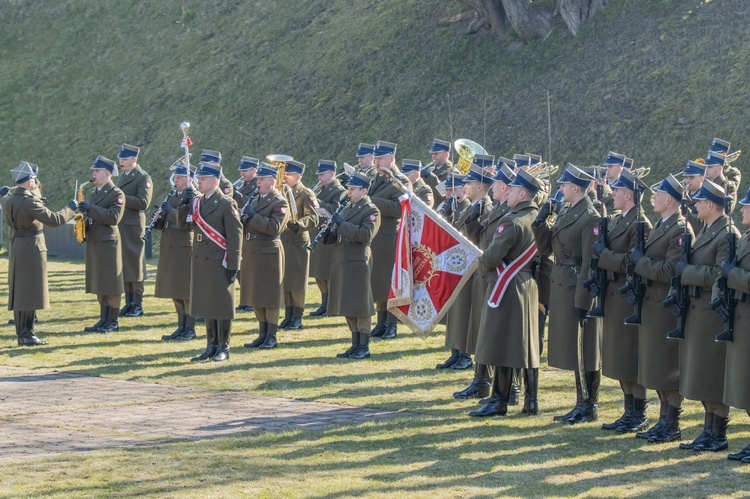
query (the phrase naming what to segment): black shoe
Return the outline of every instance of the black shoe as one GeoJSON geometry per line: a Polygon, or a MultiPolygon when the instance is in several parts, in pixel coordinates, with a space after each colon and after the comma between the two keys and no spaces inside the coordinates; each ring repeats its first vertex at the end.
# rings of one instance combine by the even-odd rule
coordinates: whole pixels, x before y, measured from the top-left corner
{"type": "Polygon", "coordinates": [[[453,396],[456,399],[469,399],[486,397],[489,395],[491,386],[489,381],[484,380],[482,381],[478,381],[474,380],[466,389],[454,393],[453,396]]]}
{"type": "Polygon", "coordinates": [[[217,349],[215,345],[211,345],[202,353],[195,357],[191,358],[191,362],[199,362],[207,360],[215,355],[217,349]]]}
{"type": "Polygon", "coordinates": [[[709,438],[701,444],[694,445],[693,450],[698,451],[707,451],[716,452],[724,450],[728,448],[728,441],[726,433],[730,418],[714,415],[712,430],[709,438]]]}
{"type": "Polygon", "coordinates": [[[744,448],[738,453],[730,454],[726,457],[730,460],[734,460],[741,461],[746,457],[750,456],[750,445],[749,445],[744,448]]]}
{"type": "Polygon", "coordinates": [[[679,449],[686,450],[691,450],[695,447],[703,444],[708,441],[711,435],[711,429],[704,428],[703,432],[691,442],[687,443],[687,442],[679,444],[679,449]]]}
{"type": "Polygon", "coordinates": [[[325,316],[327,312],[327,304],[323,302],[315,311],[312,312],[308,315],[314,317],[325,316]]]}
{"type": "Polygon", "coordinates": [[[251,342],[247,343],[246,343],[242,346],[245,348],[257,348],[261,346],[265,342],[266,338],[267,337],[263,335],[259,335],[256,339],[251,342]]]}
{"type": "Polygon", "coordinates": [[[370,351],[368,345],[360,345],[353,353],[348,356],[349,359],[360,360],[370,357],[370,351]]]}
{"type": "Polygon", "coordinates": [[[463,370],[471,368],[473,364],[472,360],[470,355],[463,353],[461,353],[458,360],[451,366],[451,369],[459,370],[463,370]]]}
{"type": "Polygon", "coordinates": [[[195,320],[196,323],[205,323],[205,318],[203,317],[196,317],[195,320]]]}
{"type": "Polygon", "coordinates": [[[19,338],[19,346],[39,346],[49,344],[45,341],[41,340],[33,333],[26,333],[22,334],[19,338]]]}
{"type": "Polygon", "coordinates": [[[282,322],[278,324],[278,329],[286,329],[292,322],[293,318],[291,317],[285,317],[282,321],[282,322]]]}
{"type": "Polygon", "coordinates": [[[133,305],[132,303],[127,303],[123,308],[119,310],[118,316],[123,317],[121,316],[125,316],[128,314],[132,311],[133,305]]]}
{"type": "Polygon", "coordinates": [[[359,347],[359,345],[352,345],[345,351],[336,355],[337,358],[349,358],[359,347]]]}
{"type": "Polygon", "coordinates": [[[561,415],[557,415],[553,416],[553,421],[561,422],[565,422],[566,420],[571,418],[576,417],[580,409],[580,401],[573,409],[567,413],[561,415]]]}
{"type": "Polygon", "coordinates": [[[230,356],[229,353],[229,349],[227,348],[228,349],[223,349],[218,351],[216,354],[211,357],[211,361],[218,362],[228,360],[230,356]]]}
{"type": "Polygon", "coordinates": [[[288,330],[299,330],[303,329],[303,325],[300,317],[293,317],[292,320],[289,325],[287,325],[285,329],[288,330]]]}
{"type": "Polygon", "coordinates": [[[166,340],[165,341],[178,339],[185,331],[184,329],[178,328],[172,333],[168,335],[164,335],[162,336],[162,340],[166,340]]]}
{"type": "Polygon", "coordinates": [[[135,303],[132,307],[128,312],[123,315],[126,317],[136,317],[143,316],[144,312],[143,308],[139,305],[135,303]]]}
{"type": "Polygon", "coordinates": [[[107,321],[108,320],[103,318],[98,321],[98,322],[91,326],[88,326],[84,328],[84,332],[95,332],[104,325],[107,321]]]}
{"type": "Polygon", "coordinates": [[[382,339],[392,339],[396,337],[397,335],[397,324],[395,323],[386,322],[386,329],[382,335],[382,339]]]}
{"type": "Polygon", "coordinates": [[[276,348],[278,344],[276,338],[269,335],[270,336],[267,336],[263,343],[258,346],[259,349],[269,349],[276,348]]]}
{"type": "Polygon", "coordinates": [[[248,305],[240,305],[235,308],[236,312],[251,312],[253,311],[253,307],[248,305]]]}
{"type": "Polygon", "coordinates": [[[107,333],[114,332],[119,330],[119,325],[117,321],[109,320],[102,326],[97,329],[96,332],[103,333],[107,333]]]}
{"type": "Polygon", "coordinates": [[[436,369],[444,369],[452,367],[460,357],[460,352],[456,349],[451,349],[451,355],[444,362],[436,365],[436,369]]]}
{"type": "Polygon", "coordinates": [[[473,417],[505,416],[507,413],[507,403],[498,396],[493,394],[490,398],[489,402],[479,409],[480,410],[470,412],[469,415],[473,417]]]}
{"type": "Polygon", "coordinates": [[[176,338],[179,341],[188,341],[196,338],[196,333],[194,329],[186,329],[180,336],[176,338]]]}

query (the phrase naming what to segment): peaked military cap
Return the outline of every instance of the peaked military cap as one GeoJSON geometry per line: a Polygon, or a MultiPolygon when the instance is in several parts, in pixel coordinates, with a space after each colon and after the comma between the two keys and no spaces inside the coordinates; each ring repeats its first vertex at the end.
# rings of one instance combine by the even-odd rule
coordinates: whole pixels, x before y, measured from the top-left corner
{"type": "Polygon", "coordinates": [[[217,178],[221,178],[222,174],[222,170],[221,166],[218,162],[208,161],[201,161],[199,169],[195,174],[195,176],[200,177],[208,177],[212,176],[217,178]]]}
{"type": "Polygon", "coordinates": [[[514,169],[518,166],[517,165],[516,161],[500,156],[496,158],[496,165],[499,167],[503,165],[504,164],[508,166],[509,168],[514,169]]]}
{"type": "Polygon", "coordinates": [[[429,150],[430,153],[449,152],[451,148],[451,145],[449,141],[447,141],[435,138],[429,150]]]}
{"type": "Polygon", "coordinates": [[[502,164],[495,175],[491,180],[502,182],[509,185],[513,182],[516,177],[516,175],[510,167],[506,164],[502,164]]]}
{"type": "Polygon", "coordinates": [[[693,195],[693,200],[705,200],[713,202],[723,207],[725,202],[725,198],[726,194],[724,189],[720,186],[706,179],[703,183],[697,194],[693,195]]]}
{"type": "Polygon", "coordinates": [[[364,156],[371,155],[374,153],[375,145],[364,143],[360,143],[357,150],[356,157],[360,157],[364,156]]]}
{"type": "Polygon", "coordinates": [[[636,190],[636,185],[641,192],[642,192],[649,187],[639,178],[634,175],[628,170],[623,170],[619,178],[612,184],[611,189],[623,189],[636,190]]]}
{"type": "Polygon", "coordinates": [[[318,175],[328,172],[335,172],[337,168],[336,161],[322,159],[318,161],[317,169],[315,174],[318,175]]]}
{"type": "Polygon", "coordinates": [[[402,173],[416,172],[420,172],[422,168],[422,164],[420,160],[407,159],[403,159],[401,165],[401,169],[402,173]]]}
{"type": "Polygon", "coordinates": [[[480,182],[488,185],[492,185],[492,173],[490,170],[480,167],[474,163],[472,163],[469,170],[468,174],[465,176],[464,181],[465,183],[472,182],[480,182]]]}
{"type": "Polygon", "coordinates": [[[380,157],[388,155],[395,155],[397,148],[397,144],[389,142],[378,140],[375,146],[374,151],[374,157],[380,157]]]}
{"type": "Polygon", "coordinates": [[[285,167],[285,173],[294,173],[303,174],[305,169],[305,164],[295,160],[291,159],[286,162],[285,167]]]}
{"type": "Polygon", "coordinates": [[[277,178],[278,174],[278,167],[265,162],[261,162],[255,177],[259,178],[270,177],[277,178]]]}
{"type": "Polygon", "coordinates": [[[693,161],[688,161],[681,176],[705,176],[705,167],[703,164],[693,161]]]}
{"type": "Polygon", "coordinates": [[[137,157],[141,148],[131,145],[127,144],[122,144],[122,145],[117,156],[118,159],[124,159],[137,157]]]}
{"type": "Polygon", "coordinates": [[[99,154],[90,169],[104,169],[110,172],[114,177],[119,175],[117,167],[114,161],[100,155],[99,154]]]}
{"type": "Polygon", "coordinates": [[[213,162],[219,164],[221,163],[222,156],[220,152],[211,150],[204,149],[201,154],[201,162],[213,162]]]}
{"type": "Polygon", "coordinates": [[[522,187],[528,190],[533,194],[537,194],[542,188],[542,186],[536,178],[524,169],[519,169],[516,174],[514,180],[508,185],[522,187]]]}
{"type": "Polygon", "coordinates": [[[364,174],[360,172],[356,172],[348,179],[347,186],[364,188],[369,190],[370,186],[370,179],[364,174]]]}
{"type": "Polygon", "coordinates": [[[659,191],[668,194],[680,202],[682,200],[683,192],[683,186],[672,174],[668,174],[668,176],[660,183],[653,187],[653,191],[659,191]]]}
{"type": "Polygon", "coordinates": [[[240,161],[238,169],[240,171],[248,170],[253,168],[257,168],[259,163],[259,159],[253,157],[243,156],[240,161]]]}
{"type": "Polygon", "coordinates": [[[580,168],[570,163],[568,163],[561,177],[557,181],[557,183],[572,183],[581,187],[588,187],[591,181],[595,180],[594,177],[585,172],[580,168]]]}
{"type": "Polygon", "coordinates": [[[607,155],[603,163],[603,166],[612,165],[620,166],[624,166],[626,156],[622,154],[612,151],[610,151],[607,155]]]}
{"type": "Polygon", "coordinates": [[[531,163],[531,158],[526,154],[514,154],[513,157],[514,162],[515,160],[515,165],[519,168],[523,168],[529,166],[531,163]]]}
{"type": "Polygon", "coordinates": [[[729,151],[730,147],[730,142],[723,140],[719,138],[714,138],[711,145],[709,149],[709,153],[713,152],[722,154],[727,155],[729,151]]]}

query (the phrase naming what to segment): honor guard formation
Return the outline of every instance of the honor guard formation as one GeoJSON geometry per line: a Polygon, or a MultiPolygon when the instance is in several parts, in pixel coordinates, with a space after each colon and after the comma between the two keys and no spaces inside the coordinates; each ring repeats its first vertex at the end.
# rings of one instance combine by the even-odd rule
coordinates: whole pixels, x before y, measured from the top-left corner
{"type": "MultiPolygon", "coordinates": [[[[600,428],[657,443],[681,441],[680,416],[685,398],[702,402],[705,413],[703,432],[678,447],[698,451],[727,450],[730,406],[750,412],[750,278],[750,230],[740,236],[731,215],[738,203],[743,226],[750,227],[750,192],[740,193],[741,173],[730,164],[739,156],[726,140],[714,139],[705,158],[687,161],[679,179],[671,174],[650,186],[643,182],[649,168],[634,168],[633,158],[610,151],[601,165],[557,168],[531,152],[496,158],[471,140],[434,140],[427,152],[432,160],[404,159],[396,166],[397,143],[382,141],[358,144],[355,167],[320,158],[316,168],[317,184],[310,189],[301,181],[307,166],[288,155],[241,156],[238,180],[232,184],[224,175],[221,152],[203,149],[197,169],[190,165],[189,123],[182,123],[184,154],[169,168],[171,188],[147,224],[146,213],[152,201],[153,180],[139,164],[140,147],[122,144],[115,161],[99,155],[90,168],[90,180],[76,187],[76,197],[57,213],[45,208],[37,165],[23,161],[9,173],[16,186],[0,188],[4,217],[11,230],[9,261],[9,309],[13,310],[18,346],[46,345],[35,333],[35,311],[50,307],[43,226],[56,227],[74,218],[76,238],[86,245],[85,292],[97,295],[101,316],[86,332],[114,333],[122,320],[144,315],[145,245],[154,230],[161,234],[154,296],[173,300],[177,318],[175,331],[162,337],[166,342],[195,340],[197,321],[205,321],[206,348],[191,361],[228,361],[235,313],[254,312],[259,336],[244,344],[249,349],[277,348],[285,330],[302,330],[308,278],[314,277],[323,300],[309,317],[344,316],[352,343],[335,357],[359,360],[371,357],[370,338],[396,339],[399,320],[387,307],[405,193],[415,197],[480,250],[479,264],[456,295],[443,321],[450,355],[436,369],[473,370],[468,386],[452,395],[457,399],[480,399],[471,417],[504,416],[512,405],[528,415],[539,415],[540,360],[547,332],[548,365],[575,373],[575,388],[570,386],[571,410],[553,419],[571,425],[597,421],[601,375],[619,381],[623,402],[623,415],[600,428]],[[657,392],[660,407],[649,416],[647,390],[657,392]],[[642,203],[651,202],[656,220],[647,219],[642,203]],[[453,150],[460,158],[455,166],[450,159],[453,150]]],[[[750,464],[750,445],[727,457],[750,464]]]]}

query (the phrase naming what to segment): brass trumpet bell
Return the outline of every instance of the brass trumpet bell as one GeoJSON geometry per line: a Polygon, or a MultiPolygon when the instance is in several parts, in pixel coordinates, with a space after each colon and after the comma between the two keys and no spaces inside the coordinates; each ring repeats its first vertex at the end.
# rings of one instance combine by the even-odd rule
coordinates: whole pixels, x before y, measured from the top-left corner
{"type": "Polygon", "coordinates": [[[460,157],[456,167],[463,175],[467,175],[475,155],[480,154],[487,155],[488,153],[482,146],[475,142],[468,139],[457,139],[454,143],[454,148],[460,157]]]}

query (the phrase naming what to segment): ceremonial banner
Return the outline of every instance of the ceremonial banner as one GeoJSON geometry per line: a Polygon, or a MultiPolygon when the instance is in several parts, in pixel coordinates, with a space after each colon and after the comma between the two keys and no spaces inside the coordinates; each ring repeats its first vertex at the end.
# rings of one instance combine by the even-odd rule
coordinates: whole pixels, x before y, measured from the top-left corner
{"type": "Polygon", "coordinates": [[[408,192],[400,198],[402,213],[397,242],[396,253],[387,309],[424,339],[440,321],[478,265],[481,251],[419,199],[408,192]]]}

